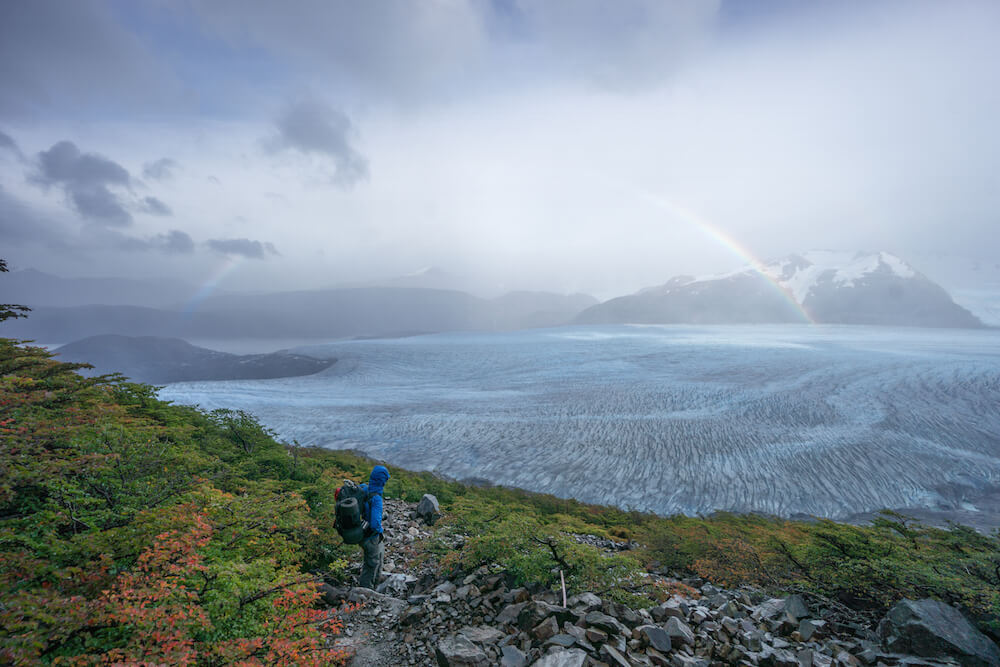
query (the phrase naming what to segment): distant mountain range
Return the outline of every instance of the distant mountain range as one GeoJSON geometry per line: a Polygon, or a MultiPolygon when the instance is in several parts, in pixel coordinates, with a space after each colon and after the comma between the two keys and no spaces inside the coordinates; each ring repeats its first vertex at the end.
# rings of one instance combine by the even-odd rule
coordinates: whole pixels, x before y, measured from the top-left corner
{"type": "Polygon", "coordinates": [[[977,327],[984,326],[971,312],[956,304],[944,289],[891,253],[814,251],[726,274],[701,277],[678,276],[664,284],[601,303],[585,294],[564,295],[545,292],[512,292],[490,300],[456,290],[409,286],[450,282],[452,276],[434,269],[405,277],[388,286],[360,286],[260,294],[218,293],[202,301],[193,313],[180,309],[191,295],[178,284],[107,279],[71,281],[32,271],[13,272],[0,281],[0,302],[23,303],[34,308],[28,319],[4,322],[4,335],[55,344],[97,335],[153,336],[189,339],[323,339],[404,335],[445,331],[480,330],[509,330],[570,324],[663,323],[719,324],[805,322],[899,326],[977,327]]]}
{"type": "Polygon", "coordinates": [[[563,295],[540,292],[513,292],[495,299],[483,299],[460,291],[396,287],[361,287],[258,294],[220,294],[202,301],[195,312],[121,304],[61,306],[38,306],[30,299],[5,290],[0,298],[33,306],[30,318],[5,322],[3,335],[54,344],[97,335],[154,336],[188,339],[240,339],[339,338],[404,335],[457,330],[504,330],[563,325],[598,300],[588,295],[563,295]]]}
{"type": "Polygon", "coordinates": [[[982,322],[964,308],[956,304],[945,290],[918,272],[903,260],[887,252],[847,252],[813,251],[787,257],[760,267],[744,269],[733,273],[696,278],[688,276],[675,277],[663,285],[607,301],[584,310],[574,320],[580,324],[629,323],[682,323],[715,324],[802,322],[901,326],[946,327],[982,327],[982,322]]]}
{"type": "Polygon", "coordinates": [[[92,336],[55,349],[59,361],[91,363],[95,369],[81,371],[88,375],[94,375],[119,372],[134,381],[156,384],[187,381],[263,379],[309,375],[328,368],[335,363],[335,359],[321,359],[285,352],[249,355],[236,355],[194,346],[180,339],[156,337],[129,337],[118,335],[92,336]]]}

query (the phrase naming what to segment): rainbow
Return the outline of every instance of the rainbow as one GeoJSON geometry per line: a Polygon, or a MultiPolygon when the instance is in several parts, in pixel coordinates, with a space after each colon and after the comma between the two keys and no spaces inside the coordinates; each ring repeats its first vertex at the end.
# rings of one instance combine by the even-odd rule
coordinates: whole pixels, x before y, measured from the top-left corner
{"type": "Polygon", "coordinates": [[[778,280],[768,269],[764,263],[730,235],[690,209],[653,193],[642,191],[640,194],[643,199],[657,208],[668,212],[671,216],[691,225],[741,259],[755,272],[767,281],[781,297],[785,299],[801,316],[804,322],[811,324],[817,324],[810,314],[778,280]]]}
{"type": "Polygon", "coordinates": [[[242,264],[242,258],[238,256],[234,257],[226,256],[220,266],[212,272],[185,304],[182,311],[185,315],[192,315],[198,308],[211,294],[215,292],[222,281],[233,273],[238,266],[242,264]]]}

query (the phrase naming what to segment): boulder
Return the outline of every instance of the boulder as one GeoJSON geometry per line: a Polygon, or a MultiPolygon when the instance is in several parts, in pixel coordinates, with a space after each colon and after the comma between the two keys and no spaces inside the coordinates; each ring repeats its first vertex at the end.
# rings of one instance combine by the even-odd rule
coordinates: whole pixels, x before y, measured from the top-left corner
{"type": "Polygon", "coordinates": [[[506,645],[502,647],[501,667],[526,667],[528,664],[528,659],[524,652],[512,645],[506,645]]]}
{"type": "Polygon", "coordinates": [[[542,642],[554,636],[559,633],[559,627],[555,618],[550,616],[535,626],[531,631],[531,635],[542,642]]]}
{"type": "Polygon", "coordinates": [[[694,633],[688,625],[679,619],[670,617],[664,627],[672,642],[694,646],[694,633]]]}
{"type": "Polygon", "coordinates": [[[610,634],[625,635],[629,633],[626,627],[616,619],[606,614],[596,611],[592,611],[587,614],[584,620],[587,626],[595,627],[610,634]]]}
{"type": "Polygon", "coordinates": [[[601,609],[602,605],[602,600],[595,594],[589,592],[585,592],[580,594],[572,596],[568,602],[568,606],[573,609],[580,609],[585,613],[592,611],[601,609]]]}
{"type": "Polygon", "coordinates": [[[665,653],[669,652],[672,648],[670,636],[664,629],[654,625],[644,625],[639,627],[635,630],[639,635],[639,637],[645,646],[649,646],[660,652],[665,653]]]}
{"type": "Polygon", "coordinates": [[[801,595],[796,594],[790,596],[784,600],[783,611],[798,620],[806,618],[810,616],[810,611],[807,604],[801,595]]]}
{"type": "Polygon", "coordinates": [[[442,640],[437,646],[435,651],[438,665],[442,667],[463,667],[467,666],[484,667],[488,666],[490,661],[484,652],[463,635],[455,635],[442,640]]]}
{"type": "Polygon", "coordinates": [[[579,649],[572,649],[568,650],[557,650],[544,656],[533,664],[533,667],[583,667],[587,660],[587,654],[583,651],[579,649]]]}
{"type": "Polygon", "coordinates": [[[495,619],[495,623],[502,625],[514,625],[526,604],[522,602],[508,605],[502,609],[495,619]]]}
{"type": "Polygon", "coordinates": [[[886,649],[899,653],[908,653],[927,658],[955,658],[963,665],[974,666],[1000,665],[1000,648],[971,624],[958,610],[944,603],[929,598],[917,601],[904,600],[893,607],[879,625],[878,632],[886,649]]]}
{"type": "Polygon", "coordinates": [[[474,643],[483,644],[494,644],[498,642],[506,636],[501,632],[489,626],[478,626],[474,627],[465,627],[458,632],[474,643]]]}
{"type": "Polygon", "coordinates": [[[604,644],[600,650],[600,655],[603,661],[613,667],[630,667],[630,664],[626,657],[620,651],[609,644],[604,644]]]}
{"type": "Polygon", "coordinates": [[[518,627],[522,630],[530,630],[549,617],[555,617],[557,624],[575,617],[569,609],[549,604],[545,602],[535,600],[525,604],[518,615],[517,620],[518,627]]]}
{"type": "Polygon", "coordinates": [[[417,506],[415,511],[416,515],[428,525],[433,525],[440,515],[440,507],[437,498],[431,494],[424,494],[417,506]]]}

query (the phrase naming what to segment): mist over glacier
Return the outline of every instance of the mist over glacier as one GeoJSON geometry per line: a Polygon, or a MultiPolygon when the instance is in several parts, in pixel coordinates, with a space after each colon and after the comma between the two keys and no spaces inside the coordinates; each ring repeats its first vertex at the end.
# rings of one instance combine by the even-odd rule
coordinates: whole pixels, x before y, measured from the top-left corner
{"type": "Polygon", "coordinates": [[[476,478],[577,499],[660,513],[707,513],[717,510],[756,511],[786,516],[799,513],[838,518],[883,508],[974,509],[978,498],[997,492],[1000,474],[1000,336],[995,330],[942,331],[892,328],[782,325],[778,326],[599,326],[496,333],[437,334],[410,338],[339,342],[296,350],[339,359],[331,369],[312,376],[261,381],[202,382],[167,385],[162,398],[209,408],[245,408],[287,440],[333,448],[354,448],[395,465],[436,471],[455,478],[476,478]]]}

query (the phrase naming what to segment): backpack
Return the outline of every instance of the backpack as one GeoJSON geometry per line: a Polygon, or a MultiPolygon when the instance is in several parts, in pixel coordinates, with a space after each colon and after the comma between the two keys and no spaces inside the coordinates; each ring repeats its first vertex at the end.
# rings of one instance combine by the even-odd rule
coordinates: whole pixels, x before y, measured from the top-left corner
{"type": "Polygon", "coordinates": [[[368,524],[364,517],[368,510],[368,503],[370,494],[354,482],[346,479],[343,486],[337,491],[337,500],[335,506],[335,527],[346,544],[358,544],[362,542],[367,534],[368,524]]]}

